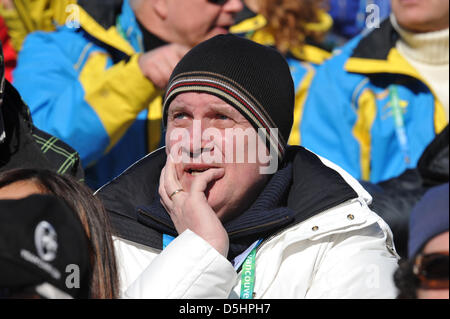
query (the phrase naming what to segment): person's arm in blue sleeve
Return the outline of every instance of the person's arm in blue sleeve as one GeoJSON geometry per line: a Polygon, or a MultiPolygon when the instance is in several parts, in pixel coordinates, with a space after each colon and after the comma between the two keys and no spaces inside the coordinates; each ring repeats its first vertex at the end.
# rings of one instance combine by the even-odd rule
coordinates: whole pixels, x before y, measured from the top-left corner
{"type": "Polygon", "coordinates": [[[89,49],[89,42],[79,45],[79,35],[68,32],[59,38],[56,34],[34,33],[28,37],[19,56],[19,64],[14,74],[16,86],[29,106],[36,126],[58,137],[79,151],[84,167],[96,161],[108,150],[113,147],[142,110],[148,107],[150,102],[161,94],[139,69],[138,61],[139,55],[132,56],[130,60],[121,62],[108,68],[109,56],[98,50],[91,50],[83,62],[83,49],[89,49]]]}

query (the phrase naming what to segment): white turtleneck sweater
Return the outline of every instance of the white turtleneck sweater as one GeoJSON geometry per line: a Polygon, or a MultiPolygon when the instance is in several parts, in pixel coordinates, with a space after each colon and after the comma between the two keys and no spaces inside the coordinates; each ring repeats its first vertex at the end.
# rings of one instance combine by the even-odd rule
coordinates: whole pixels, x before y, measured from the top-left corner
{"type": "Polygon", "coordinates": [[[391,21],[393,26],[400,36],[400,40],[397,41],[396,48],[400,53],[418,72],[428,84],[429,84],[446,111],[447,121],[449,120],[449,29],[426,33],[414,33],[406,30],[399,25],[394,15],[391,13],[391,21]]]}

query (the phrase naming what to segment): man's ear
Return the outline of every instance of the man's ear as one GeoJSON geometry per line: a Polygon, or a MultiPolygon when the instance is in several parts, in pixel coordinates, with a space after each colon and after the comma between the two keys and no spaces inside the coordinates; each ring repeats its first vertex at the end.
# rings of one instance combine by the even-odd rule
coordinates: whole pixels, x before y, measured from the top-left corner
{"type": "Polygon", "coordinates": [[[159,17],[163,20],[164,20],[167,18],[168,14],[168,0],[156,0],[153,2],[153,6],[154,10],[159,17]]]}

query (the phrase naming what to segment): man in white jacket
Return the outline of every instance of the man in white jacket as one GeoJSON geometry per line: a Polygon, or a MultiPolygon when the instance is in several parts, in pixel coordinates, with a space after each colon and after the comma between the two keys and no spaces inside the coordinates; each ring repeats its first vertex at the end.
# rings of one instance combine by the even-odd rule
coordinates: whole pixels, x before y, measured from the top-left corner
{"type": "Polygon", "coordinates": [[[232,35],[215,37],[195,47],[182,59],[173,72],[165,95],[163,119],[166,126],[166,147],[148,155],[98,191],[110,215],[116,234],[115,245],[118,258],[123,297],[138,298],[393,298],[396,294],[392,276],[397,267],[397,258],[390,229],[382,219],[367,207],[372,198],[358,183],[339,167],[301,147],[289,147],[287,143],[293,120],[294,90],[289,68],[281,55],[274,50],[232,35]]]}

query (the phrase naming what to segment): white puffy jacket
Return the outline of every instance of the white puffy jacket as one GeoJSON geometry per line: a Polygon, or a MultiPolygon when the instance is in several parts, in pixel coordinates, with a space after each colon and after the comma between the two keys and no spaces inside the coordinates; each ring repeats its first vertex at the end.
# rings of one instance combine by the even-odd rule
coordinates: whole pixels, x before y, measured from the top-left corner
{"type": "MultiPolygon", "coordinates": [[[[397,268],[398,256],[393,245],[393,236],[387,224],[376,214],[367,207],[372,199],[359,183],[338,167],[326,160],[320,159],[327,165],[338,171],[355,190],[359,197],[318,214],[267,239],[258,247],[256,258],[256,268],[254,298],[395,298],[397,293],[393,280],[393,274],[397,268]]],[[[173,241],[164,251],[156,250],[116,237],[114,241],[118,260],[122,294],[126,298],[240,298],[241,274],[237,274],[230,262],[196,234],[187,230],[173,241]]]]}

